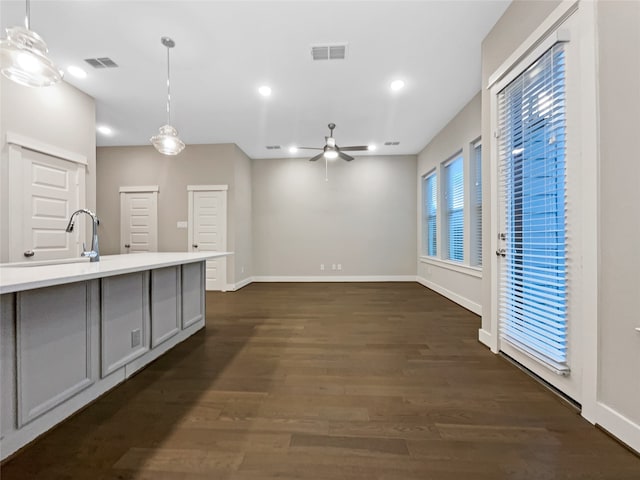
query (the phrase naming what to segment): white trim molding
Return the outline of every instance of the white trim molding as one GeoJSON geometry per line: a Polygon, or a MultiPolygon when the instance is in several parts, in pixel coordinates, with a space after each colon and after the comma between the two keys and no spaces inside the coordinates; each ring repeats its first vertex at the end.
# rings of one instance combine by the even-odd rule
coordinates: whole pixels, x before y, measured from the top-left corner
{"type": "Polygon", "coordinates": [[[420,277],[416,277],[416,281],[420,284],[442,295],[475,314],[481,316],[482,314],[482,307],[480,304],[449,290],[437,284],[420,277]]]}
{"type": "Polygon", "coordinates": [[[149,186],[122,186],[118,189],[120,193],[146,193],[159,192],[159,185],[151,185],[149,186]]]}
{"type": "Polygon", "coordinates": [[[474,267],[460,263],[452,261],[445,260],[433,257],[427,257],[423,256],[419,258],[419,262],[421,263],[433,265],[441,268],[451,270],[463,274],[482,279],[482,268],[474,267]]]}
{"type": "Polygon", "coordinates": [[[224,191],[228,190],[228,185],[187,185],[187,191],[219,191],[224,190],[224,191]]]}
{"type": "Polygon", "coordinates": [[[414,275],[363,275],[361,276],[254,276],[252,279],[253,282],[416,282],[418,278],[414,275]]]}
{"type": "Polygon", "coordinates": [[[52,156],[87,166],[88,164],[87,157],[79,153],[70,151],[41,141],[36,139],[13,132],[9,131],[6,134],[6,143],[13,145],[15,145],[52,156]]]}
{"type": "Polygon", "coordinates": [[[597,402],[597,419],[596,424],[617,438],[622,442],[637,452],[640,452],[640,425],[634,422],[629,418],[622,415],[612,408],[606,405],[601,402],[597,402]]]}
{"type": "MultiPolygon", "coordinates": [[[[495,83],[503,79],[513,68],[521,62],[528,56],[532,54],[549,35],[573,13],[577,10],[579,1],[577,0],[566,0],[561,3],[527,38],[490,76],[486,88],[490,89],[495,83]]],[[[553,44],[557,41],[567,41],[562,31],[553,32],[554,37],[553,44]]],[[[543,47],[542,52],[547,49],[543,47]]]]}

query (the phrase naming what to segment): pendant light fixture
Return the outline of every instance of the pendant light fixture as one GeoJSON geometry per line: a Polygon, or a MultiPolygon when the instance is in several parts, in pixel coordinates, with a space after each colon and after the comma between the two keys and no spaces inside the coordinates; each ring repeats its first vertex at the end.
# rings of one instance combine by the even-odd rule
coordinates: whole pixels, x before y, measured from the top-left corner
{"type": "Polygon", "coordinates": [[[15,26],[6,29],[7,38],[0,41],[0,70],[4,76],[21,85],[33,87],[41,87],[53,85],[62,79],[63,74],[47,56],[48,49],[43,39],[35,32],[30,29],[30,1],[26,0],[25,26],[15,26]]]}
{"type": "Polygon", "coordinates": [[[159,134],[153,136],[150,140],[153,145],[161,154],[168,155],[177,155],[185,148],[185,144],[179,139],[177,130],[171,125],[171,106],[170,83],[170,49],[175,46],[175,42],[170,37],[162,37],[161,42],[167,49],[167,124],[159,128],[159,134]]]}

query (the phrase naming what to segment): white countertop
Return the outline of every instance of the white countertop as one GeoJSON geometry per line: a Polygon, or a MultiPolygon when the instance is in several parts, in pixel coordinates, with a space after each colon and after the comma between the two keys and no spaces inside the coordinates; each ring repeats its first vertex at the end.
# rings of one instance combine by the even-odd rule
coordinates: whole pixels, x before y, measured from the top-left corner
{"type": "Polygon", "coordinates": [[[202,261],[207,259],[231,255],[233,252],[200,252],[196,253],[180,252],[156,252],[152,253],[142,253],[101,256],[99,262],[78,261],[72,258],[70,263],[63,263],[43,265],[25,263],[0,265],[0,294],[8,293],[106,277],[171,266],[202,261]]]}

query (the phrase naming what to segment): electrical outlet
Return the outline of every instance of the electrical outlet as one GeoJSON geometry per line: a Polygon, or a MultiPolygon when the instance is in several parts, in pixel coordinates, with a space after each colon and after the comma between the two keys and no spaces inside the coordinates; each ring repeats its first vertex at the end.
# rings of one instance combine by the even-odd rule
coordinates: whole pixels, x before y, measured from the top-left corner
{"type": "Polygon", "coordinates": [[[131,346],[132,348],[140,345],[141,343],[141,331],[140,329],[136,329],[131,332],[131,346]]]}
{"type": "Polygon", "coordinates": [[[244,266],[241,266],[241,273],[244,273],[245,269],[244,266]]]}
{"type": "Polygon", "coordinates": [[[324,264],[320,264],[320,270],[323,271],[325,270],[325,266],[324,264]]]}
{"type": "Polygon", "coordinates": [[[336,264],[332,264],[332,270],[336,270],[336,264]]]}
{"type": "Polygon", "coordinates": [[[342,270],[342,266],[341,264],[337,264],[337,270],[340,271],[342,270]]]}

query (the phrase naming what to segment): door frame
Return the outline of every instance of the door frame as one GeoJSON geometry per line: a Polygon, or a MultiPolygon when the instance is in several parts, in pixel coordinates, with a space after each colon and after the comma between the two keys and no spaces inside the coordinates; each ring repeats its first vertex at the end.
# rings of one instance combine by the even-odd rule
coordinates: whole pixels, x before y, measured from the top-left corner
{"type": "Polygon", "coordinates": [[[120,204],[120,254],[128,254],[124,246],[127,240],[125,237],[125,216],[123,215],[126,205],[126,194],[133,193],[152,193],[152,202],[155,207],[155,216],[154,227],[155,233],[153,236],[152,249],[149,250],[153,252],[158,252],[158,209],[157,211],[159,187],[158,185],[152,185],[148,186],[122,186],[119,188],[120,204]]]}
{"type": "MultiPolygon", "coordinates": [[[[23,225],[26,209],[32,207],[24,204],[23,187],[25,172],[23,154],[24,149],[70,162],[76,165],[76,176],[78,207],[82,208],[84,202],[86,205],[86,174],[88,166],[88,161],[85,155],[43,142],[39,140],[10,131],[5,134],[8,151],[7,176],[0,183],[0,195],[2,206],[1,213],[7,220],[7,231],[2,233],[2,241],[6,242],[7,249],[3,251],[0,260],[2,262],[19,262],[30,261],[23,256],[25,245],[23,235],[23,225]],[[21,232],[17,236],[16,232],[21,232]]],[[[79,246],[88,236],[89,224],[86,230],[76,229],[72,236],[79,254],[79,246]]]]}
{"type": "MultiPolygon", "coordinates": [[[[192,252],[196,251],[193,246],[194,244],[194,224],[193,220],[194,208],[194,192],[223,192],[225,219],[224,218],[225,228],[225,233],[221,240],[221,251],[227,251],[228,221],[228,185],[187,185],[188,201],[188,228],[187,251],[192,252]]],[[[222,280],[221,285],[221,290],[224,291],[228,290],[227,273],[227,264],[226,257],[219,257],[222,280]]],[[[206,285],[206,267],[205,269],[205,287],[206,285]]]]}

